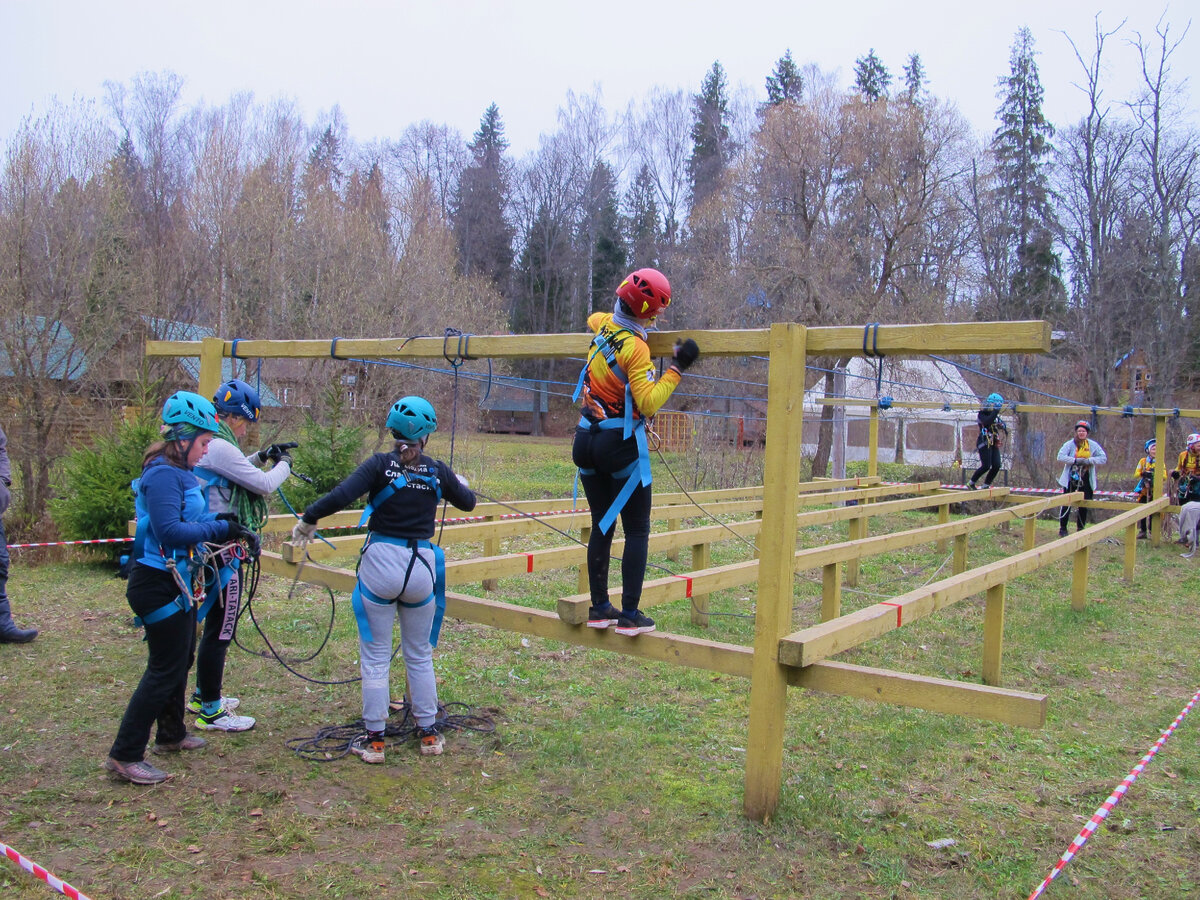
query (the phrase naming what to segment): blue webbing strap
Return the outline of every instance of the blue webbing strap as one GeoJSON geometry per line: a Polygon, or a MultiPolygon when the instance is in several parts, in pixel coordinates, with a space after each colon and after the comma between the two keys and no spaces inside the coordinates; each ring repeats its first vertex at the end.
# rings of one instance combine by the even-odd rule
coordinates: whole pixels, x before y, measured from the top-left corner
{"type": "Polygon", "coordinates": [[[436,647],[445,608],[445,555],[441,547],[423,539],[405,539],[370,533],[367,542],[376,541],[409,547],[417,559],[417,549],[432,549],[435,559],[434,590],[428,597],[416,603],[406,603],[395,598],[387,599],[378,596],[358,580],[352,593],[351,601],[360,635],[364,641],[370,642],[374,640],[366,615],[364,597],[372,602],[384,605],[396,602],[408,608],[418,608],[432,601],[436,603],[435,614],[431,628],[430,643],[436,647]]]}
{"type": "Polygon", "coordinates": [[[413,473],[403,472],[401,476],[397,478],[383,488],[372,498],[367,502],[357,527],[365,527],[375,509],[381,506],[390,499],[400,489],[408,486],[410,480],[423,482],[434,490],[438,502],[442,501],[442,494],[440,482],[435,476],[424,476],[413,473]]]}
{"type": "Polygon", "coordinates": [[[190,603],[181,593],[167,604],[143,617],[135,616],[133,621],[136,626],[141,627],[158,622],[180,612],[186,612],[190,603]]]}
{"type": "MultiPolygon", "coordinates": [[[[621,511],[639,484],[648,487],[652,484],[652,476],[648,446],[643,419],[638,419],[634,431],[639,456],[627,466],[611,475],[614,479],[624,479],[624,484],[608,510],[597,525],[602,533],[610,531],[621,511]]],[[[594,424],[582,417],[579,423],[581,427],[595,427],[606,430],[624,426],[619,420],[607,420],[594,424]]],[[[585,475],[595,475],[595,469],[580,469],[579,473],[585,475]]]]}
{"type": "Polygon", "coordinates": [[[241,559],[235,556],[220,568],[216,581],[209,590],[203,603],[198,610],[197,622],[203,622],[205,618],[240,567],[241,559]]]}

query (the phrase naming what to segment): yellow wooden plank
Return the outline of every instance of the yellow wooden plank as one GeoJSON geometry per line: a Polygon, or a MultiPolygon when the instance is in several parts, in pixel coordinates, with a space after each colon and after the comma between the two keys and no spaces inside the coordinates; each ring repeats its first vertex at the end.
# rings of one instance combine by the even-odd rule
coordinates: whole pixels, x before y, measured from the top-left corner
{"type": "Polygon", "coordinates": [[[985,685],[999,686],[1001,682],[1006,586],[1002,583],[987,589],[985,607],[982,676],[985,685]]]}

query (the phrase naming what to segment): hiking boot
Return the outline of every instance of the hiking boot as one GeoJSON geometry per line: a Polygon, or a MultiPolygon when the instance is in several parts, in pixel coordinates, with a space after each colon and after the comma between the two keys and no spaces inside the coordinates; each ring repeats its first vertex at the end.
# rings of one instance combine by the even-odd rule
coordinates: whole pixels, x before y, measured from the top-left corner
{"type": "Polygon", "coordinates": [[[1068,536],[1068,531],[1066,527],[1061,525],[1058,533],[1058,537],[1062,538],[1068,536]]]}
{"type": "Polygon", "coordinates": [[[141,785],[149,785],[161,783],[173,777],[145,761],[131,762],[122,762],[110,757],[105,760],[104,767],[114,780],[125,781],[141,785]]]}
{"type": "Polygon", "coordinates": [[[611,626],[618,624],[620,612],[610,603],[603,607],[590,606],[587,624],[588,628],[606,629],[611,626]]]}
{"type": "Polygon", "coordinates": [[[232,715],[223,707],[211,716],[201,714],[196,717],[195,727],[202,730],[216,730],[228,732],[239,732],[251,730],[255,725],[256,721],[253,717],[232,715]]]}
{"type": "Polygon", "coordinates": [[[442,755],[444,748],[445,741],[436,724],[426,727],[419,727],[417,733],[421,755],[442,755]]]}
{"type": "Polygon", "coordinates": [[[639,610],[635,609],[621,612],[615,631],[622,635],[632,636],[655,631],[655,622],[639,610]]]}
{"type": "Polygon", "coordinates": [[[208,742],[200,736],[191,734],[187,734],[182,740],[176,742],[160,743],[156,743],[153,748],[153,752],[158,754],[201,749],[206,746],[208,742]]]}
{"type": "Polygon", "coordinates": [[[383,732],[368,732],[355,738],[350,747],[351,751],[362,759],[365,764],[382,764],[385,760],[385,741],[383,732]]]}
{"type": "MultiPolygon", "coordinates": [[[[197,715],[203,713],[203,705],[201,697],[198,693],[194,693],[189,701],[187,705],[187,711],[197,715]]],[[[240,699],[236,697],[222,697],[220,700],[221,707],[231,712],[240,706],[240,699]]]]}

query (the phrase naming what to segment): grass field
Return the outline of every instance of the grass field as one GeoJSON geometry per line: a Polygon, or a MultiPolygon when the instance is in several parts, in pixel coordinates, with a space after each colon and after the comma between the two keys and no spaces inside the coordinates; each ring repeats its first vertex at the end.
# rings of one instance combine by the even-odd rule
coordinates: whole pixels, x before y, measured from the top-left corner
{"type": "MultiPolygon", "coordinates": [[[[1122,546],[1104,543],[1093,549],[1089,604],[1071,611],[1069,562],[1009,585],[1004,686],[1050,695],[1048,725],[1037,732],[796,690],[788,698],[782,803],[768,825],[746,821],[741,812],[748,714],[748,681],[447,621],[435,659],[442,701],[463,702],[496,722],[493,734],[451,733],[442,757],[421,758],[412,744],[390,749],[386,766],[366,766],[353,756],[320,762],[298,757],[284,742],[358,718],[359,686],[308,684],[259,654],[264,642],[245,618],[238,633],[251,652],[231,649],[225,686],[260,723],[248,734],[214,734],[203,752],[154,760],[175,776],[162,786],[142,788],[107,781],[101,767],[125,704],[144,667],[145,651],[111,566],[81,559],[36,562],[17,552],[8,589],[20,621],[43,629],[35,643],[0,647],[0,839],[96,899],[100,898],[417,896],[443,898],[633,897],[774,898],[1022,898],[1035,888],[1088,819],[1200,687],[1200,568],[1172,546],[1140,546],[1136,584],[1122,582],[1122,546]]],[[[1172,898],[1200,893],[1200,720],[1188,717],[1045,897],[1172,898]]],[[[984,599],[978,596],[842,655],[839,660],[979,683],[984,599]]],[[[572,473],[565,442],[498,439],[460,443],[454,462],[483,493],[500,498],[569,496],[572,473]]],[[[253,610],[267,636],[289,656],[306,656],[319,646],[331,619],[327,595],[264,577],[253,610]]],[[[950,564],[930,546],[865,561],[858,591],[843,594],[846,612],[944,576],[950,564]]],[[[695,627],[683,602],[653,609],[661,629],[745,644],[752,642],[754,593],[750,588],[714,596],[712,627],[695,627]]],[[[357,675],[355,632],[347,598],[339,596],[330,642],[315,660],[296,667],[314,679],[339,680],[357,675]]],[[[543,609],[576,590],[575,571],[501,581],[494,597],[543,609]]],[[[1021,551],[1021,528],[986,532],[970,541],[973,566],[1021,551]]],[[[0,859],[0,896],[22,900],[53,895],[42,883],[0,859]]],[[[820,607],[820,575],[796,578],[796,623],[815,623],[820,607]]],[[[932,523],[932,516],[909,513],[872,525],[872,534],[932,523]]],[[[804,530],[802,547],[845,538],[845,527],[804,530]]],[[[714,549],[714,565],[747,558],[751,549],[734,541],[714,549]]],[[[671,478],[656,460],[656,488],[673,490],[671,478]]],[[[551,532],[508,548],[564,541],[551,532]]],[[[653,563],[679,572],[686,564],[655,556],[653,563]]],[[[1038,529],[1040,543],[1055,536],[1048,520],[1038,529]]]]}

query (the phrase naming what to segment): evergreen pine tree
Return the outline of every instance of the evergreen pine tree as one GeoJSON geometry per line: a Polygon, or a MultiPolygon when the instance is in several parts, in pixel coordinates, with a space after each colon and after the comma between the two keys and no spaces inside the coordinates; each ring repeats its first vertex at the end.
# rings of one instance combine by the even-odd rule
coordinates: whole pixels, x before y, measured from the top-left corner
{"type": "Polygon", "coordinates": [[[916,53],[912,53],[904,67],[905,98],[913,105],[919,104],[925,93],[925,87],[928,80],[920,56],[916,53]]]}
{"type": "Polygon", "coordinates": [[[872,47],[867,56],[858,58],[855,63],[855,82],[856,88],[867,100],[872,102],[887,96],[889,88],[892,82],[892,76],[877,56],[872,47]]]}
{"type": "Polygon", "coordinates": [[[1017,33],[1010,55],[1010,74],[999,80],[1001,103],[997,113],[1000,123],[994,135],[992,149],[996,159],[1010,262],[1010,279],[1006,313],[1013,318],[1059,318],[1064,309],[1065,293],[1061,278],[1061,262],[1053,244],[1056,222],[1050,202],[1048,179],[1048,165],[1053,149],[1050,143],[1054,130],[1042,113],[1043,90],[1036,62],[1033,37],[1028,28],[1023,27],[1017,33]]]}
{"type": "Polygon", "coordinates": [[[774,71],[766,80],[767,102],[767,107],[773,107],[785,102],[800,102],[803,90],[803,81],[801,73],[792,56],[789,48],[777,62],[774,71]]]}
{"type": "Polygon", "coordinates": [[[632,268],[651,267],[659,268],[660,264],[660,249],[665,239],[657,204],[657,193],[649,166],[643,165],[626,194],[625,203],[630,264],[632,268]]]}
{"type": "Polygon", "coordinates": [[[465,275],[481,274],[491,279],[501,293],[507,294],[512,270],[514,229],[504,216],[509,194],[503,153],[508,148],[498,107],[493,103],[485,111],[479,128],[468,147],[472,155],[472,163],[463,171],[454,204],[453,228],[458,248],[460,269],[465,275]]]}
{"type": "Polygon", "coordinates": [[[691,183],[693,209],[716,191],[731,156],[727,84],[723,68],[717,60],[703,79],[700,93],[693,96],[693,122],[690,133],[694,148],[686,164],[691,183]]]}

